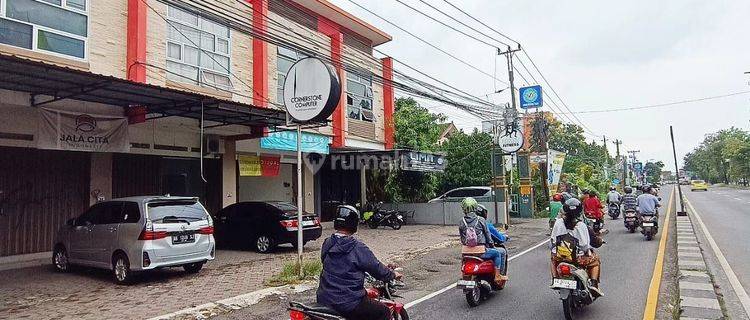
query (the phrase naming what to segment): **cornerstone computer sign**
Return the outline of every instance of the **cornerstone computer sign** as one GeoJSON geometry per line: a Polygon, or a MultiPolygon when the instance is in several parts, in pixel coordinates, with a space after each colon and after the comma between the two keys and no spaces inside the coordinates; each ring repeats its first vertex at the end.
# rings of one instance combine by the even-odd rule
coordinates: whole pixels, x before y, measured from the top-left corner
{"type": "Polygon", "coordinates": [[[332,67],[328,66],[319,59],[310,57],[302,59],[293,64],[287,74],[284,86],[284,102],[287,112],[294,122],[299,123],[320,122],[325,120],[332,114],[339,102],[341,94],[341,87],[337,76],[332,67]]]}

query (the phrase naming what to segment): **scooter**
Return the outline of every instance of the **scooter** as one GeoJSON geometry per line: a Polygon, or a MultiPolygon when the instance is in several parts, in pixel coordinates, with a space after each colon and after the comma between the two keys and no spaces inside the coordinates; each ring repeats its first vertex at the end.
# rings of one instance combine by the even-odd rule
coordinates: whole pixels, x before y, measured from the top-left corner
{"type": "Polygon", "coordinates": [[[638,226],[638,222],[636,212],[634,209],[626,209],[624,215],[624,224],[630,233],[634,233],[636,229],[638,226]]]}
{"type": "Polygon", "coordinates": [[[658,215],[654,213],[642,213],[640,221],[641,233],[646,236],[647,241],[652,240],[654,236],[658,233],[658,215]]]}
{"type": "MultiPolygon", "coordinates": [[[[508,280],[503,280],[498,283],[495,280],[495,266],[493,260],[486,260],[481,258],[482,253],[473,253],[464,251],[462,254],[462,279],[457,282],[457,288],[463,290],[468,304],[472,307],[478,306],[480,302],[487,299],[493,291],[503,290],[508,280]]],[[[504,260],[502,274],[507,276],[508,264],[508,256],[506,253],[504,260]]],[[[495,247],[499,247],[505,249],[505,246],[493,237],[495,243],[495,247]]]]}
{"type": "Polygon", "coordinates": [[[620,215],[620,205],[616,203],[610,203],[608,206],[608,213],[610,217],[614,220],[618,219],[620,215]]]}
{"type": "MultiPolygon", "coordinates": [[[[366,281],[372,286],[366,289],[368,297],[384,304],[391,310],[392,320],[408,320],[409,318],[403,303],[395,301],[394,298],[403,298],[395,294],[396,291],[404,287],[404,282],[393,280],[386,282],[374,279],[373,277],[366,273],[366,281]]],[[[330,308],[314,303],[304,303],[292,301],[288,309],[291,320],[347,320],[340,313],[330,308]]],[[[400,268],[394,270],[401,272],[400,268]]]]}
{"type": "Polygon", "coordinates": [[[369,228],[376,229],[382,225],[390,226],[393,230],[399,230],[404,223],[404,219],[403,214],[395,210],[379,210],[381,209],[375,211],[373,215],[366,222],[369,228]]]}
{"type": "Polygon", "coordinates": [[[572,312],[592,303],[597,299],[593,294],[592,296],[590,280],[586,270],[569,263],[562,262],[557,265],[557,271],[558,277],[553,278],[553,282],[550,287],[554,290],[558,291],[562,302],[564,315],[566,320],[572,320],[572,312]]]}

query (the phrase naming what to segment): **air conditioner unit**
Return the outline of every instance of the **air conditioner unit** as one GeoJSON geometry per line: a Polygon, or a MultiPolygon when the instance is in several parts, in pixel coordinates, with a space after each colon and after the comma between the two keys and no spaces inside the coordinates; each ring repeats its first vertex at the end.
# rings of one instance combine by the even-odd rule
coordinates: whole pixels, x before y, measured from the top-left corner
{"type": "Polygon", "coordinates": [[[204,136],[203,146],[203,150],[204,154],[216,154],[220,152],[220,147],[221,141],[220,136],[216,135],[209,134],[204,136]]]}

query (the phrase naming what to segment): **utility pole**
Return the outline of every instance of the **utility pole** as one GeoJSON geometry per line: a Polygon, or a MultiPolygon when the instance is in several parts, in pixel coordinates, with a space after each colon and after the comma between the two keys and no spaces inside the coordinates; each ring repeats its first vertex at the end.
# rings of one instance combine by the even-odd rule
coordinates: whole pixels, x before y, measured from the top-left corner
{"type": "MultiPolygon", "coordinates": [[[[640,152],[640,150],[630,150],[628,151],[627,151],[630,155],[632,159],[632,163],[636,163],[636,154],[640,152]]],[[[636,179],[638,178],[637,176],[636,179]]]]}
{"type": "MultiPolygon", "coordinates": [[[[674,161],[675,169],[676,174],[679,175],[679,171],[676,154],[676,150],[674,140],[674,136],[672,126],[670,126],[670,136],[672,144],[674,161]]],[[[680,184],[679,183],[679,179],[677,185],[680,201],[681,209],[682,210],[677,212],[678,217],[679,216],[686,216],[687,214],[685,210],[684,202],[680,184]]]]}
{"type": "Polygon", "coordinates": [[[614,142],[614,143],[616,147],[616,158],[618,162],[622,160],[623,173],[622,177],[621,186],[624,193],[624,188],[626,185],[626,183],[627,161],[626,159],[621,159],[620,152],[620,144],[622,144],[622,141],[618,139],[617,138],[614,142]]]}

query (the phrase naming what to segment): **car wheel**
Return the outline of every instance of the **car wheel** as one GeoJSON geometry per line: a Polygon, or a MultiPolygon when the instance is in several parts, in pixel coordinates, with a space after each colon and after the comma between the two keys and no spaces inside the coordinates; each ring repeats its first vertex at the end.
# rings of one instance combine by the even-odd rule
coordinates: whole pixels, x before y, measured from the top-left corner
{"type": "Polygon", "coordinates": [[[267,235],[261,235],[256,238],[255,243],[254,245],[257,252],[262,253],[267,253],[271,252],[274,248],[275,244],[275,242],[272,237],[271,237],[267,235]]]}
{"type": "Polygon", "coordinates": [[[56,271],[62,273],[70,271],[70,266],[68,254],[64,246],[63,245],[59,245],[54,248],[53,254],[53,265],[56,271]]]}
{"type": "Polygon", "coordinates": [[[183,265],[183,269],[188,273],[198,273],[202,268],[204,264],[204,262],[196,262],[198,263],[194,263],[183,265]]]}
{"type": "Polygon", "coordinates": [[[122,253],[119,253],[114,256],[112,264],[113,264],[113,273],[114,279],[117,284],[126,285],[132,283],[132,272],[130,268],[129,260],[126,255],[122,253]]]}

